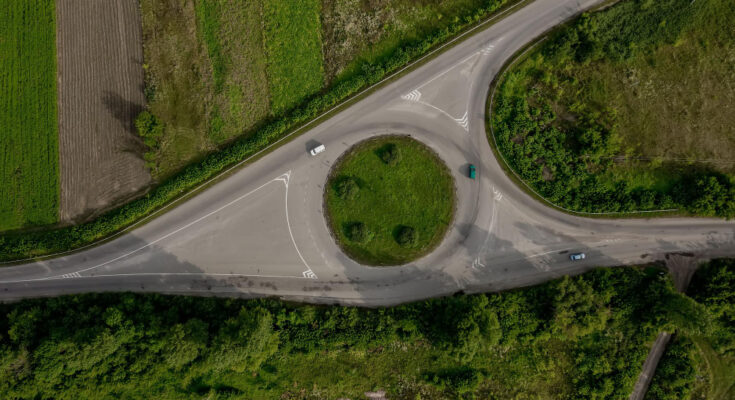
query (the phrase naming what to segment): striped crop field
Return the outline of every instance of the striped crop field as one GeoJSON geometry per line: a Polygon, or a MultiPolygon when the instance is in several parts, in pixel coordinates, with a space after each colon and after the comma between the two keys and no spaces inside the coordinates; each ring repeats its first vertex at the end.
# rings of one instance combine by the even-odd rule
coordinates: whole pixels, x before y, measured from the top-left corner
{"type": "Polygon", "coordinates": [[[2,0],[0,7],[0,157],[0,231],[53,223],[57,222],[58,214],[59,185],[56,86],[55,30],[55,8],[53,0],[2,0]]]}

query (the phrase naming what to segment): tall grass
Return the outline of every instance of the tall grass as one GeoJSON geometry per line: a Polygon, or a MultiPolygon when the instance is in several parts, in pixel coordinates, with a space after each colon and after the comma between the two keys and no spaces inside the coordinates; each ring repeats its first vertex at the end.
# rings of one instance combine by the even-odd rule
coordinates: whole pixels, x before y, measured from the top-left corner
{"type": "Polygon", "coordinates": [[[56,99],[55,14],[54,0],[5,0],[0,2],[0,157],[0,231],[30,226],[56,223],[58,216],[59,183],[58,160],[58,139],[56,99]]]}
{"type": "Polygon", "coordinates": [[[322,54],[321,25],[320,18],[321,4],[319,0],[264,0],[265,40],[266,53],[268,57],[268,75],[273,113],[277,115],[301,102],[321,89],[324,82],[324,69],[322,63],[322,54]]]}

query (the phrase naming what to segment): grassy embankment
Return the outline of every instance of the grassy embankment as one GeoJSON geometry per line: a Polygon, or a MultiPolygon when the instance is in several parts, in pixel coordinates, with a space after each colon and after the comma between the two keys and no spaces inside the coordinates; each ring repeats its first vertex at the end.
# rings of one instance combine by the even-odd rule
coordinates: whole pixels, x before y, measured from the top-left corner
{"type": "Polygon", "coordinates": [[[604,11],[584,16],[556,33],[509,70],[498,86],[492,122],[499,148],[512,168],[540,194],[559,206],[585,212],[611,212],[678,208],[683,212],[709,216],[735,217],[735,137],[733,129],[735,122],[735,59],[735,3],[727,0],[696,2],[685,0],[623,1],[604,11]]]}
{"type": "Polygon", "coordinates": [[[406,137],[392,136],[368,140],[353,147],[335,165],[327,185],[325,196],[326,210],[333,234],[344,251],[359,262],[374,265],[393,265],[406,263],[429,252],[441,242],[452,219],[455,197],[453,179],[449,170],[433,151],[415,140],[406,137]]]}
{"type": "Polygon", "coordinates": [[[386,389],[389,399],[623,399],[630,393],[650,344],[659,330],[697,324],[702,310],[675,291],[670,281],[653,269],[622,268],[597,270],[581,276],[554,281],[540,286],[496,294],[451,297],[380,309],[296,305],[266,299],[245,301],[232,299],[123,294],[102,294],[31,300],[0,306],[0,393],[9,398],[52,398],[263,399],[362,399],[366,390],[386,389]]]}
{"type": "Polygon", "coordinates": [[[58,158],[58,136],[56,94],[55,9],[53,0],[24,0],[20,1],[3,1],[0,5],[0,126],[2,130],[0,144],[0,231],[56,223],[58,218],[59,185],[58,158]]]}
{"type": "Polygon", "coordinates": [[[693,400],[697,399],[718,400],[730,400],[735,398],[735,260],[715,260],[699,268],[686,292],[690,297],[704,306],[709,324],[702,327],[699,333],[680,332],[669,346],[660,363],[646,399],[655,400],[693,400]]]}

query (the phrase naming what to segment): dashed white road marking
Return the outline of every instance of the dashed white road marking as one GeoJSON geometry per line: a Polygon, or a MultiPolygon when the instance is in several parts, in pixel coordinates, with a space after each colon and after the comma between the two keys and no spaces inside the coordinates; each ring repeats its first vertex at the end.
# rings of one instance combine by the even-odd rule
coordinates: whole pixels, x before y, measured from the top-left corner
{"type": "Polygon", "coordinates": [[[414,90],[410,92],[401,96],[402,99],[408,101],[412,101],[417,102],[420,100],[422,93],[418,90],[414,90]]]}
{"type": "Polygon", "coordinates": [[[463,116],[464,117],[458,118],[460,119],[454,118],[453,118],[465,131],[469,132],[469,126],[468,113],[466,110],[463,116]]]}
{"type": "Polygon", "coordinates": [[[316,274],[312,270],[300,251],[294,237],[290,223],[289,217],[288,206],[288,194],[291,171],[289,171],[277,179],[283,181],[286,187],[285,196],[285,206],[286,220],[289,233],[292,242],[296,251],[304,265],[306,266],[307,270],[302,273],[303,277],[307,277],[311,279],[317,279],[316,274]]]}
{"type": "Polygon", "coordinates": [[[72,272],[74,273],[69,273],[61,275],[61,278],[65,278],[63,279],[70,278],[77,278],[81,277],[81,274],[78,272],[72,272]]]}
{"type": "Polygon", "coordinates": [[[502,193],[493,186],[493,189],[494,199],[498,201],[502,200],[503,195],[502,194],[502,193]]]}
{"type": "Polygon", "coordinates": [[[484,55],[488,55],[492,53],[492,52],[495,47],[495,45],[491,43],[491,44],[488,45],[484,47],[480,50],[480,53],[484,55]]]}

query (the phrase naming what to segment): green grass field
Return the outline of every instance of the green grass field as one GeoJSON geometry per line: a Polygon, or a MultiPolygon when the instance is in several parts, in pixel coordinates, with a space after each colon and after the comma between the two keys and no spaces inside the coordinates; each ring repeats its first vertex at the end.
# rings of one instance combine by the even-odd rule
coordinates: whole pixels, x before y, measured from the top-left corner
{"type": "Polygon", "coordinates": [[[56,223],[58,216],[59,187],[58,152],[58,135],[56,95],[55,9],[53,0],[9,0],[0,2],[0,127],[2,131],[0,145],[0,231],[56,223]]]}
{"type": "Polygon", "coordinates": [[[319,0],[263,0],[265,30],[265,45],[268,58],[268,73],[273,113],[277,115],[302,102],[305,98],[318,92],[324,85],[324,71],[322,63],[322,48],[320,14],[321,4],[319,0]]]}
{"type": "Polygon", "coordinates": [[[369,140],[358,145],[345,154],[335,166],[327,186],[325,195],[326,209],[333,233],[346,253],[361,262],[374,265],[387,265],[402,264],[426,254],[441,241],[452,218],[455,198],[453,179],[448,169],[435,153],[419,142],[406,137],[392,136],[369,140]],[[399,237],[402,227],[411,227],[417,235],[414,242],[401,245],[399,237]],[[395,146],[399,155],[393,165],[384,161],[381,156],[390,146],[395,146]],[[356,241],[350,230],[358,223],[364,224],[365,236],[356,241]],[[352,193],[341,191],[340,184],[348,179],[355,183],[352,193]]]}

